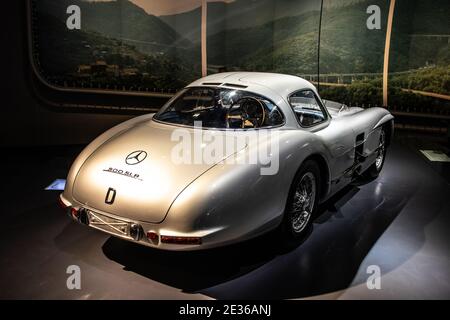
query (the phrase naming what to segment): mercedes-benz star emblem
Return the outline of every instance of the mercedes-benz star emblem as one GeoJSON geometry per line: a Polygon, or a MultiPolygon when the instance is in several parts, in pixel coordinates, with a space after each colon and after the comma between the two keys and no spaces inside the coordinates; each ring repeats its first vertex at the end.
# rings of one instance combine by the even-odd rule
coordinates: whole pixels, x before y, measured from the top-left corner
{"type": "Polygon", "coordinates": [[[147,157],[147,153],[144,151],[140,150],[130,153],[126,158],[126,160],[125,160],[128,165],[133,165],[137,164],[141,162],[147,157]]]}

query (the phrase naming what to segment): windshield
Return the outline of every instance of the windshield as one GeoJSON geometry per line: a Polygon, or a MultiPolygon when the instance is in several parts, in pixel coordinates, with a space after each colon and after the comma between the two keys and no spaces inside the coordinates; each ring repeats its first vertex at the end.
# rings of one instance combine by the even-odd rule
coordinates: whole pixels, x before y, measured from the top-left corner
{"type": "Polygon", "coordinates": [[[194,126],[194,122],[201,122],[201,126],[207,128],[256,128],[276,126],[283,124],[283,116],[278,106],[266,98],[261,96],[247,91],[222,88],[195,87],[186,89],[183,93],[155,116],[155,120],[176,124],[194,126]]]}

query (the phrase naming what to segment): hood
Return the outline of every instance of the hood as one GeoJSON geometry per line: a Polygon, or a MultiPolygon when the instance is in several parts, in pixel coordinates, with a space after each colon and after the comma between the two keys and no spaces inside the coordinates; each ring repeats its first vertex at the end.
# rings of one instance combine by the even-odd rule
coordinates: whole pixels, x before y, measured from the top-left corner
{"type": "Polygon", "coordinates": [[[73,190],[73,197],[78,201],[86,206],[129,219],[155,223],[159,223],[163,221],[172,203],[181,192],[194,180],[217,163],[243,149],[247,146],[235,143],[235,136],[227,134],[226,131],[185,128],[157,123],[153,120],[138,125],[115,136],[103,144],[88,157],[81,167],[74,181],[73,190]],[[193,154],[204,154],[204,149],[215,139],[220,138],[227,147],[218,155],[214,154],[205,161],[193,154]]]}

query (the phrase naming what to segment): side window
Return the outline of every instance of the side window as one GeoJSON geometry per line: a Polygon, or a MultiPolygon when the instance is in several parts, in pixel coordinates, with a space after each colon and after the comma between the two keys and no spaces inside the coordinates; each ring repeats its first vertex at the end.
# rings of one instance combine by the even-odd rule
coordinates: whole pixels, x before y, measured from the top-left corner
{"type": "Polygon", "coordinates": [[[298,92],[297,92],[290,96],[289,102],[295,113],[298,121],[302,127],[309,127],[324,121],[327,119],[327,116],[316,96],[312,90],[303,90],[298,92]]]}

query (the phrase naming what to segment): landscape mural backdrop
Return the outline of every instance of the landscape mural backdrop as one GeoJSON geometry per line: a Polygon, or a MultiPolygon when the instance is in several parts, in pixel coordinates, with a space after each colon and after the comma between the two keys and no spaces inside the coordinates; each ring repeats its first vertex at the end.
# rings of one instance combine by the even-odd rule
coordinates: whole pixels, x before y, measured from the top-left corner
{"type": "MultiPolygon", "coordinates": [[[[207,1],[207,69],[209,74],[237,70],[278,72],[301,76],[317,85],[320,80],[319,89],[322,97],[353,105],[374,106],[382,104],[382,78],[389,0],[323,0],[256,0],[229,0],[225,1],[207,1]],[[370,5],[376,5],[380,10],[379,28],[368,28],[367,21],[372,14],[367,12],[370,5]]],[[[133,91],[153,93],[173,93],[201,76],[201,0],[127,0],[105,1],[61,0],[32,0],[33,58],[39,74],[49,84],[64,88],[133,91]],[[66,25],[71,14],[66,11],[71,4],[80,7],[80,28],[71,30],[66,25]]],[[[389,106],[408,111],[435,112],[436,108],[449,113],[450,79],[450,0],[421,1],[417,0],[397,0],[394,13],[389,66],[389,106]]]]}

